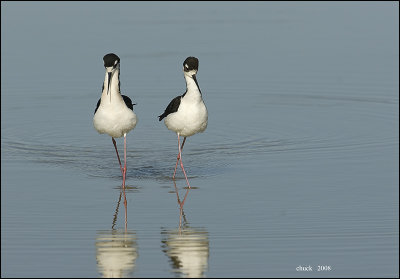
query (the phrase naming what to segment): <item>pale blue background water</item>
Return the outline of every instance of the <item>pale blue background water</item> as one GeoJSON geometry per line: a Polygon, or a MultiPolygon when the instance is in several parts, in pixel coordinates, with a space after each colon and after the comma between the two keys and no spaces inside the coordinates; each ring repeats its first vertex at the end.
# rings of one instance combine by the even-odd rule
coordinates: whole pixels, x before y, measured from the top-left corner
{"type": "MultiPolygon", "coordinates": [[[[158,277],[197,276],[216,277],[399,277],[398,155],[399,83],[398,2],[317,3],[261,2],[175,2],[169,3],[147,2],[3,2],[1,9],[1,277],[90,277],[111,276],[158,277]],[[187,139],[184,150],[184,161],[193,189],[188,192],[181,217],[172,174],[177,151],[176,136],[156,118],[172,98],[185,92],[182,63],[187,56],[197,56],[200,61],[198,80],[210,115],[207,131],[187,139]],[[121,57],[121,91],[137,103],[138,126],[128,134],[128,164],[126,200],[126,232],[124,196],[121,190],[121,176],[110,137],[97,134],[91,121],[104,77],[103,56],[111,51],[121,57]],[[313,272],[296,271],[297,266],[312,266],[313,272]],[[318,265],[331,267],[330,271],[317,272],[318,265]]],[[[176,183],[181,201],[186,192],[182,173],[176,183]]]]}

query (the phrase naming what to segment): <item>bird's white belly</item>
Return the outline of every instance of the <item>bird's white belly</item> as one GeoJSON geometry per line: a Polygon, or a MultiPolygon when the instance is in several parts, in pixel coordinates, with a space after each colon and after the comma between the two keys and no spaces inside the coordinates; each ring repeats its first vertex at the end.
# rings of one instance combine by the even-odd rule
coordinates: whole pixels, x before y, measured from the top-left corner
{"type": "Polygon", "coordinates": [[[182,136],[187,137],[191,136],[197,133],[202,132],[206,129],[208,121],[208,115],[206,107],[202,101],[194,104],[182,103],[179,108],[178,111],[170,114],[165,118],[165,124],[168,129],[174,131],[182,136]]]}
{"type": "Polygon", "coordinates": [[[123,106],[111,107],[104,108],[106,107],[99,106],[99,107],[93,119],[93,123],[96,130],[100,133],[106,133],[112,137],[117,138],[122,137],[126,133],[127,133],[135,127],[137,122],[137,118],[134,112],[128,108],[123,106]]]}

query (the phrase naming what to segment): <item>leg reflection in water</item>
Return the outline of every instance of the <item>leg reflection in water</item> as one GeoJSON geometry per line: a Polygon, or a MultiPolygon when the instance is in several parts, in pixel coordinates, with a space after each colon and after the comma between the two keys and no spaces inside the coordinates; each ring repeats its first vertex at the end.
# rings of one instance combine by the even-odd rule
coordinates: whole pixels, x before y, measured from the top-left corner
{"type": "Polygon", "coordinates": [[[174,274],[178,273],[184,277],[204,277],[208,268],[209,248],[209,242],[208,233],[205,228],[191,227],[188,223],[183,210],[183,206],[190,190],[188,187],[182,202],[179,196],[178,190],[174,181],[175,190],[179,207],[179,224],[178,228],[171,229],[163,228],[161,229],[162,241],[162,250],[169,258],[172,268],[171,272],[174,274]]]}
{"type": "Polygon", "coordinates": [[[98,271],[106,278],[114,277],[118,278],[131,277],[135,267],[135,262],[138,257],[136,237],[135,232],[127,229],[127,204],[125,188],[122,188],[120,192],[118,200],[113,218],[111,230],[101,230],[97,232],[96,243],[96,258],[98,271]],[[120,203],[123,195],[124,199],[124,207],[125,211],[124,230],[116,229],[120,203]]]}

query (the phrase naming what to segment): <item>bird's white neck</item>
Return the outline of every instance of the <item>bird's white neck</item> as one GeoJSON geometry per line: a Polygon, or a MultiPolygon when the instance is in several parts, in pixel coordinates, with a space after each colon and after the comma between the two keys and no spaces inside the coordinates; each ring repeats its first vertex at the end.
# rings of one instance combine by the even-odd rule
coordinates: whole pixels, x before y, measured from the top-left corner
{"type": "Polygon", "coordinates": [[[112,102],[113,99],[118,99],[122,98],[120,92],[120,87],[119,76],[120,72],[118,68],[113,74],[110,82],[110,89],[108,84],[109,80],[108,77],[108,73],[106,70],[103,86],[103,90],[101,98],[105,101],[112,102]]]}
{"type": "Polygon", "coordinates": [[[185,97],[196,98],[197,98],[201,99],[201,92],[199,87],[198,86],[198,85],[192,76],[188,75],[184,75],[186,82],[187,89],[185,97]]]}

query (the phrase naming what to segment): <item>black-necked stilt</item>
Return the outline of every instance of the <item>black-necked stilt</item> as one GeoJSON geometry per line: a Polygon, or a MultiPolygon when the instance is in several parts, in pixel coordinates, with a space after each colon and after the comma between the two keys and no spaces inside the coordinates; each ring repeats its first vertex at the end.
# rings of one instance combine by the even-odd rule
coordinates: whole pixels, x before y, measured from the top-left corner
{"type": "Polygon", "coordinates": [[[175,168],[173,178],[175,178],[176,171],[178,163],[180,160],[180,165],[185,176],[189,189],[190,187],[182,161],[182,150],[187,137],[191,136],[197,133],[202,132],[206,129],[208,120],[208,115],[206,107],[203,101],[202,96],[196,77],[199,62],[197,58],[193,57],[187,57],[183,64],[183,70],[187,88],[186,91],[182,96],[178,96],[171,101],[165,110],[164,113],[158,116],[160,121],[165,118],[164,122],[167,128],[177,133],[178,139],[178,146],[179,154],[178,154],[175,168]],[[180,136],[185,138],[180,146],[180,136]]]}
{"type": "Polygon", "coordinates": [[[97,103],[93,120],[94,127],[100,134],[105,133],[111,136],[117,155],[123,177],[123,188],[125,187],[126,171],[126,134],[136,126],[137,120],[136,115],[133,111],[133,105],[131,99],[126,96],[120,94],[120,83],[119,79],[120,71],[120,58],[111,52],[103,57],[106,73],[103,85],[102,93],[101,97],[97,103]],[[118,138],[124,136],[124,169],[122,167],[115,140],[114,138],[118,138]]]}

